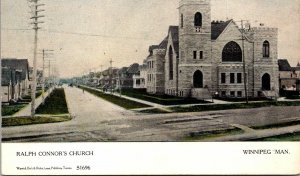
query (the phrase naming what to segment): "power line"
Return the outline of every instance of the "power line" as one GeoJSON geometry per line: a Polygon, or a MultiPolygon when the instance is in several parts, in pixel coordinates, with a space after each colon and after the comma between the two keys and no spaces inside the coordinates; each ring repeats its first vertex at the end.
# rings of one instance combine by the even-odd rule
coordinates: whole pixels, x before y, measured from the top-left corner
{"type": "MultiPolygon", "coordinates": [[[[96,37],[107,38],[125,39],[134,40],[154,40],[146,37],[145,38],[139,37],[141,38],[137,37],[121,36],[116,36],[115,34],[114,36],[99,34],[88,33],[74,32],[63,31],[51,30],[39,30],[42,32],[54,33],[59,34],[73,35],[82,36],[96,37]]],[[[8,28],[1,28],[1,30],[12,31],[29,31],[32,29],[28,29],[8,28]]]]}

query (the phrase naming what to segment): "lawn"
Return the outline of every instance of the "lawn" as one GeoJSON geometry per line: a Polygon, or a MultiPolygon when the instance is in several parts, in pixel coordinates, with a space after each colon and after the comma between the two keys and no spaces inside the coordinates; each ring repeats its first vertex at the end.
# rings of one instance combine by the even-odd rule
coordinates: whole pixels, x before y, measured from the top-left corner
{"type": "MultiPolygon", "coordinates": [[[[246,98],[234,98],[228,97],[224,98],[220,97],[219,98],[215,98],[213,99],[219,100],[231,102],[245,102],[246,100],[246,98]]],[[[248,100],[249,102],[254,101],[273,101],[270,99],[265,98],[261,97],[263,98],[257,97],[249,97],[248,100]]]]}
{"type": "Polygon", "coordinates": [[[294,120],[296,121],[285,122],[283,123],[273,124],[262,126],[255,126],[250,128],[252,128],[258,130],[269,129],[274,128],[278,128],[291,126],[298,125],[300,124],[300,120],[294,120]]]}
{"type": "Polygon", "coordinates": [[[247,109],[264,107],[279,106],[300,106],[300,101],[288,102],[273,102],[269,101],[271,102],[258,102],[246,104],[246,103],[225,104],[211,105],[199,105],[188,107],[182,107],[178,106],[169,108],[174,112],[193,112],[212,111],[222,110],[239,109],[247,109]]]}
{"type": "Polygon", "coordinates": [[[152,108],[154,109],[151,109],[141,110],[137,112],[148,114],[162,114],[171,113],[162,109],[156,108],[152,108]]]}
{"type": "Polygon", "coordinates": [[[232,128],[234,129],[221,130],[211,131],[207,131],[194,133],[190,133],[190,135],[186,137],[185,136],[185,141],[195,141],[209,139],[213,138],[226,136],[233,135],[242,134],[244,131],[240,129],[236,128],[232,128]]]}
{"type": "Polygon", "coordinates": [[[300,141],[300,132],[295,132],[297,133],[290,133],[282,135],[269,137],[265,138],[263,138],[252,140],[253,141],[271,141],[269,142],[276,141],[300,141]]]}
{"type": "Polygon", "coordinates": [[[19,105],[3,105],[1,111],[2,116],[10,116],[16,113],[22,109],[27,105],[25,104],[21,104],[19,105]]]}
{"type": "Polygon", "coordinates": [[[80,88],[85,90],[90,93],[103,99],[110,102],[115,104],[126,109],[133,109],[142,108],[151,107],[148,105],[144,104],[130,100],[122,98],[121,97],[109,94],[106,94],[96,90],[85,87],[80,86],[80,88]]]}
{"type": "Polygon", "coordinates": [[[68,121],[72,119],[69,115],[62,115],[60,116],[53,116],[49,117],[43,116],[36,116],[32,118],[33,117],[19,117],[3,118],[2,121],[2,127],[17,126],[32,125],[37,124],[54,123],[63,122],[68,121]]]}
{"type": "Polygon", "coordinates": [[[203,104],[208,103],[207,101],[199,100],[192,98],[183,98],[166,95],[158,95],[148,94],[146,91],[146,90],[125,89],[123,91],[122,89],[122,94],[127,96],[143,100],[159,104],[164,105],[173,105],[192,104],[203,104]]]}
{"type": "Polygon", "coordinates": [[[45,103],[40,105],[37,109],[36,112],[36,114],[67,114],[69,113],[68,110],[67,104],[65,98],[65,93],[63,88],[57,88],[59,89],[55,89],[45,100],[45,103]]]}

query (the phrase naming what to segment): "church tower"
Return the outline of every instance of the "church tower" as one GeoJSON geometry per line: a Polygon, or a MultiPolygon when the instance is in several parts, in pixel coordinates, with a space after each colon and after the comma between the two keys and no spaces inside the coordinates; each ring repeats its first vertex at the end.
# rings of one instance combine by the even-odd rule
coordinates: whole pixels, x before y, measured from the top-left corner
{"type": "Polygon", "coordinates": [[[211,54],[212,50],[211,35],[211,7],[210,0],[181,0],[179,7],[179,61],[178,70],[179,68],[178,86],[179,94],[186,97],[191,96],[201,98],[201,92],[204,93],[203,90],[211,88],[211,54]]]}

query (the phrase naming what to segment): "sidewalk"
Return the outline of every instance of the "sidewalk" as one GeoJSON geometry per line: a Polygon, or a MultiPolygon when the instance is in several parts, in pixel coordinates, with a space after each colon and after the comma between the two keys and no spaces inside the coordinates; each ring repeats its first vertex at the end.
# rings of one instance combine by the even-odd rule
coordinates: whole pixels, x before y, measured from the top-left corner
{"type": "MultiPolygon", "coordinates": [[[[82,85],[80,86],[85,87],[94,90],[104,93],[113,95],[121,97],[125,99],[131,100],[134,101],[148,105],[153,107],[145,108],[141,108],[141,111],[142,110],[147,109],[156,108],[163,109],[169,111],[167,108],[169,107],[173,107],[180,106],[186,107],[198,105],[205,105],[222,104],[231,104],[236,102],[230,102],[219,100],[215,100],[214,98],[214,102],[213,102],[209,104],[197,103],[199,104],[191,104],[173,105],[163,105],[151,102],[148,101],[135,98],[124,95],[120,95],[120,93],[116,92],[113,93],[109,92],[104,92],[101,90],[95,88],[82,85]]],[[[139,108],[134,110],[140,110],[139,108]]]]}
{"type": "MultiPolygon", "coordinates": [[[[151,107],[146,108],[132,109],[136,111],[143,110],[147,110],[155,108],[161,109],[169,112],[173,112],[168,108],[175,107],[179,107],[177,106],[184,107],[189,107],[201,105],[206,105],[204,106],[211,105],[217,105],[230,104],[234,104],[247,103],[243,101],[239,102],[235,102],[225,101],[221,100],[213,99],[213,102],[205,104],[201,103],[195,104],[188,104],[170,105],[163,105],[147,101],[131,97],[123,95],[119,95],[121,94],[117,92],[112,93],[110,92],[103,92],[103,91],[92,87],[81,85],[81,86],[107,94],[109,94],[122,97],[122,98],[134,101],[145,104],[151,106],[151,107]]],[[[300,101],[298,100],[290,100],[282,98],[281,98],[277,100],[283,102],[287,101],[288,102],[295,101],[300,101]]],[[[264,102],[266,101],[251,101],[248,103],[255,103],[264,102]]]]}
{"type": "MultiPolygon", "coordinates": [[[[30,102],[27,106],[12,116],[13,117],[19,117],[30,116],[31,114],[31,104],[30,102]]],[[[35,109],[39,108],[38,107],[43,101],[42,95],[40,96],[37,98],[36,97],[35,104],[35,109]]],[[[46,91],[44,95],[45,99],[47,99],[45,98],[49,96],[48,95],[55,89],[53,88],[49,89],[47,92],[46,91]]]]}

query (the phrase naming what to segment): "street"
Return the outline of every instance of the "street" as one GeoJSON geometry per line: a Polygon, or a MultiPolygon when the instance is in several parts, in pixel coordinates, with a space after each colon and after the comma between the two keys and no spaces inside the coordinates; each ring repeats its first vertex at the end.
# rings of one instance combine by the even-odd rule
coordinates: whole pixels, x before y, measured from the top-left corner
{"type": "Polygon", "coordinates": [[[77,88],[71,87],[65,87],[66,97],[70,113],[74,118],[68,122],[49,124],[33,125],[27,126],[2,128],[3,141],[14,142],[90,142],[113,141],[181,141],[192,132],[196,132],[226,129],[232,129],[236,127],[245,128],[253,126],[262,126],[270,124],[284,122],[295,119],[299,119],[300,107],[271,107],[255,109],[235,110],[216,111],[189,113],[154,114],[143,114],[123,109],[111,103],[101,99],[87,92],[77,88]]]}

